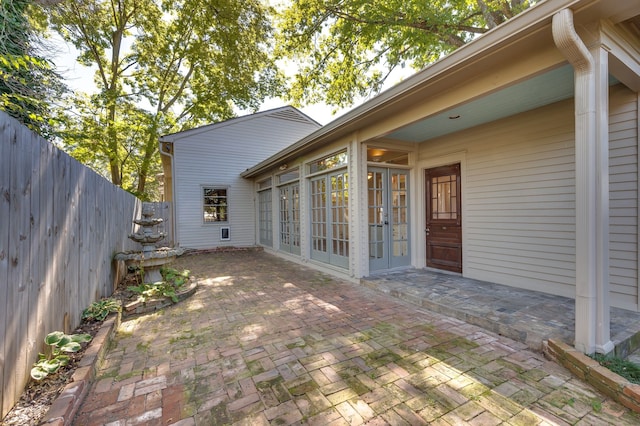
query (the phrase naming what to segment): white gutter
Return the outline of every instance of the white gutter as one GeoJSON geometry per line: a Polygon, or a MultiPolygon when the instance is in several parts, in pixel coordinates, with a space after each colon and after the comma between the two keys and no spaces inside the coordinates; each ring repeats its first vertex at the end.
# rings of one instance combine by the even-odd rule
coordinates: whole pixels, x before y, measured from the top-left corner
{"type": "Polygon", "coordinates": [[[159,144],[159,149],[160,155],[164,155],[170,158],[171,166],[171,191],[172,198],[171,202],[172,218],[172,225],[173,246],[178,248],[178,228],[176,224],[178,223],[177,218],[176,200],[175,183],[175,166],[173,154],[174,144],[171,142],[164,141],[161,136],[159,144]],[[165,143],[171,145],[171,150],[169,151],[164,150],[165,143]]]}
{"type": "MultiPolygon", "coordinates": [[[[614,349],[610,336],[608,268],[609,245],[608,236],[608,164],[602,161],[608,161],[608,136],[598,135],[602,127],[598,113],[603,114],[601,105],[598,109],[597,100],[606,99],[608,95],[597,92],[599,58],[594,58],[575,30],[573,20],[573,13],[569,8],[558,12],[553,16],[552,27],[554,42],[560,51],[574,68],[575,104],[575,132],[576,238],[576,281],[575,348],[589,354],[596,352],[607,353],[614,349]]],[[[608,105],[605,101],[604,113],[608,114],[608,105]]]]}

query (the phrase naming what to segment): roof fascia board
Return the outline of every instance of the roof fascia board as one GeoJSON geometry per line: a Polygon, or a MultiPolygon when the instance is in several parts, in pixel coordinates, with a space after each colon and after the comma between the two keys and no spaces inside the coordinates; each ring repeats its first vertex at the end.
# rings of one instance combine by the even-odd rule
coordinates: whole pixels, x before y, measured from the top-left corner
{"type": "Polygon", "coordinates": [[[488,52],[502,45],[511,45],[527,35],[535,26],[550,24],[551,19],[554,14],[561,10],[578,6],[582,3],[591,3],[586,0],[547,0],[516,16],[506,23],[491,30],[475,40],[461,47],[440,60],[402,81],[397,85],[383,92],[372,99],[353,109],[304,138],[241,174],[244,178],[249,178],[261,173],[272,167],[279,162],[286,161],[291,157],[309,150],[327,141],[356,130],[359,122],[371,113],[401,101],[422,86],[426,85],[435,79],[445,79],[447,74],[458,68],[466,66],[475,61],[485,58],[488,52]]]}
{"type": "Polygon", "coordinates": [[[601,21],[600,26],[600,36],[603,47],[605,47],[612,57],[610,60],[610,71],[616,78],[634,91],[640,91],[640,46],[631,42],[632,38],[624,28],[616,27],[609,21],[601,21]]]}
{"type": "Polygon", "coordinates": [[[160,142],[175,142],[182,139],[225,127],[231,125],[239,124],[243,122],[261,117],[270,115],[277,112],[288,109],[294,111],[312,123],[318,124],[317,122],[290,105],[285,106],[236,117],[220,122],[204,125],[196,128],[170,134],[159,137],[160,142]]]}

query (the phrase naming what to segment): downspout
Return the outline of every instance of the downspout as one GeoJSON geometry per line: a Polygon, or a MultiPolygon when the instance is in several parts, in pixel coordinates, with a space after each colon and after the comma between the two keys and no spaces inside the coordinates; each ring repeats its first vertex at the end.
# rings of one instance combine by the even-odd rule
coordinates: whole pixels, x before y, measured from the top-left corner
{"type": "Polygon", "coordinates": [[[176,205],[175,178],[175,164],[173,154],[173,150],[174,144],[171,142],[163,141],[161,137],[160,142],[160,147],[161,155],[165,155],[170,158],[171,164],[171,196],[172,224],[173,245],[178,248],[178,238],[177,215],[176,205]],[[170,146],[170,149],[166,149],[166,147],[170,146]]]}
{"type": "Polygon", "coordinates": [[[574,69],[575,133],[576,227],[575,231],[576,255],[575,348],[589,354],[596,352],[608,353],[613,349],[613,344],[610,340],[608,267],[608,151],[608,143],[604,148],[597,131],[602,126],[598,122],[597,99],[597,83],[599,58],[594,58],[574,29],[573,14],[570,9],[564,9],[553,16],[552,28],[554,41],[557,47],[574,69]]]}

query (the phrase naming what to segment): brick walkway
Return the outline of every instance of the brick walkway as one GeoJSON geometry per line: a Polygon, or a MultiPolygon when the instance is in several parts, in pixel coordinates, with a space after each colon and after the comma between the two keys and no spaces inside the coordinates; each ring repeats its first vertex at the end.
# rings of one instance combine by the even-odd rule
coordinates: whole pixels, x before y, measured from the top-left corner
{"type": "Polygon", "coordinates": [[[535,424],[628,425],[640,423],[639,417],[570,375],[567,370],[527,349],[525,345],[446,316],[432,312],[351,283],[341,281],[262,252],[236,252],[182,257],[175,266],[190,269],[201,285],[193,297],[160,312],[123,321],[98,375],[73,424],[78,425],[107,425],[336,424],[530,425],[535,424]]]}

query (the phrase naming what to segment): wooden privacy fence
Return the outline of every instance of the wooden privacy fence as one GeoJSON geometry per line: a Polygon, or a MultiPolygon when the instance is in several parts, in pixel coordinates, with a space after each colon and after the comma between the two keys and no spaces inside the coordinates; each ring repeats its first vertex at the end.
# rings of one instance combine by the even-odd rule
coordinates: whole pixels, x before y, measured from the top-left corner
{"type": "Polygon", "coordinates": [[[112,258],[114,253],[137,248],[126,236],[133,231],[133,217],[139,217],[141,203],[137,198],[115,186],[32,132],[4,113],[0,111],[0,382],[2,393],[0,397],[2,419],[19,398],[29,378],[30,369],[42,350],[44,335],[57,330],[71,332],[79,325],[83,309],[99,298],[112,294],[117,273],[112,258]]]}

